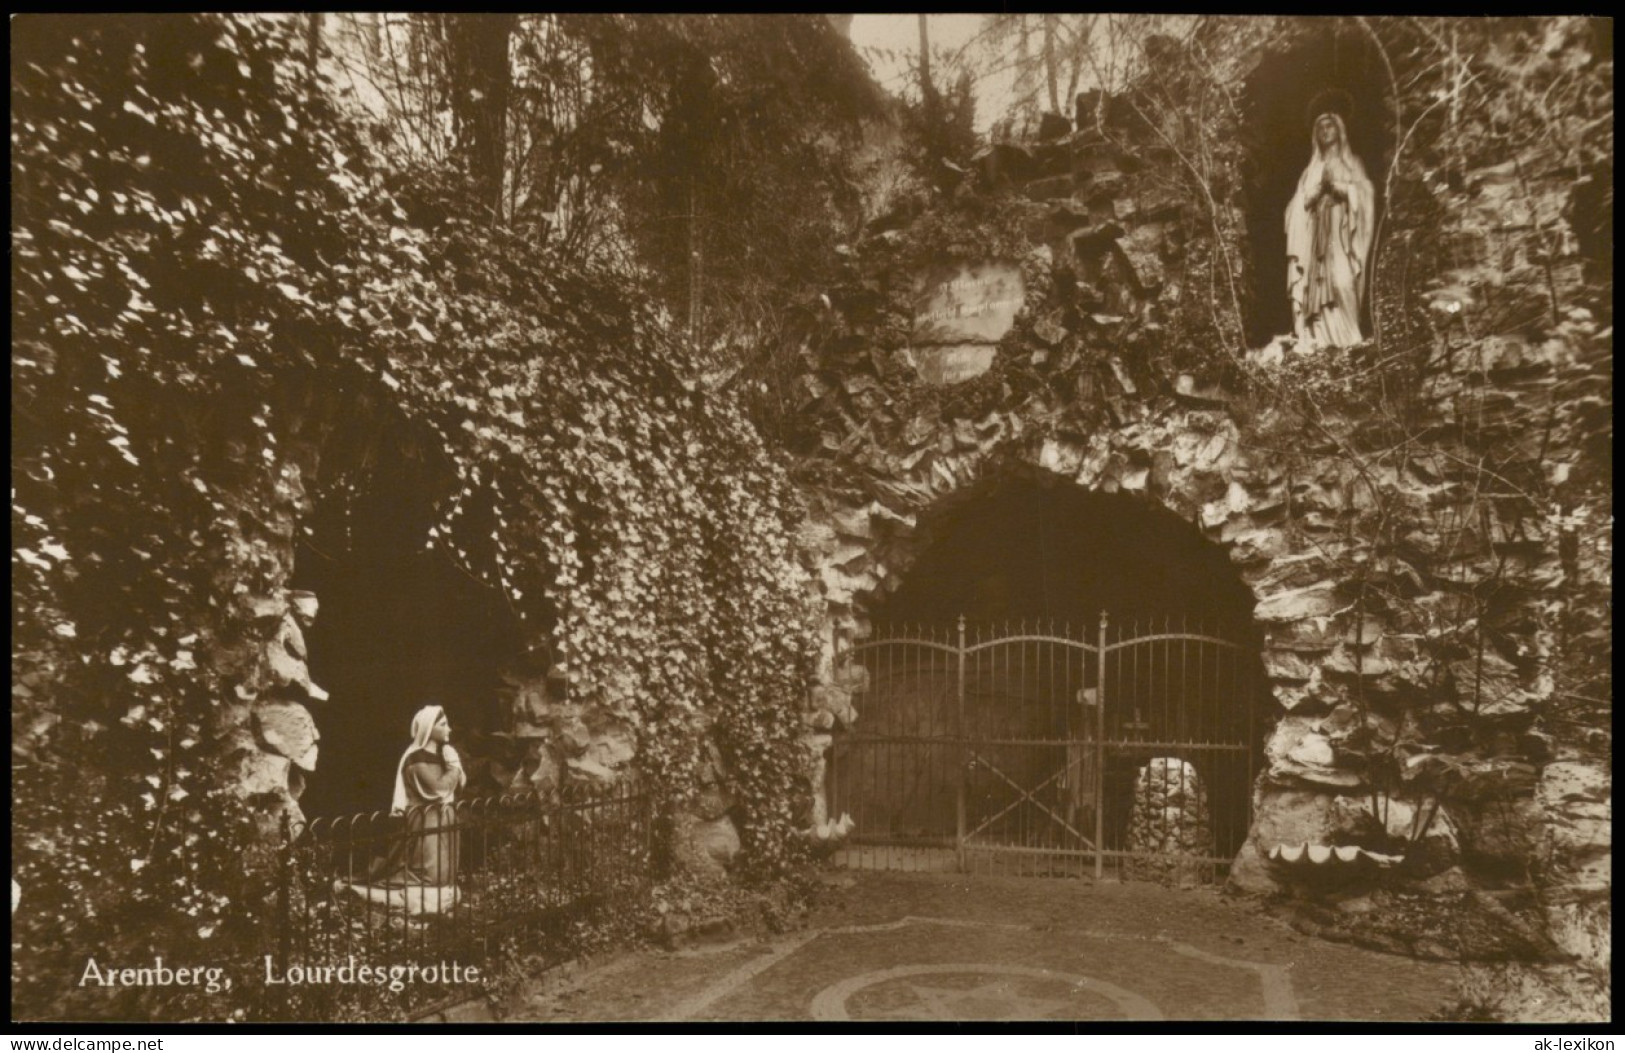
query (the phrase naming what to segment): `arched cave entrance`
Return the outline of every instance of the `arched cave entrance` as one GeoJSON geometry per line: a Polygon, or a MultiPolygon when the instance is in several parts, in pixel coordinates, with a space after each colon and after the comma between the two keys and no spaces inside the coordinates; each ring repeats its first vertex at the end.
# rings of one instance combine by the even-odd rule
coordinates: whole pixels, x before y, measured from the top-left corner
{"type": "MultiPolygon", "coordinates": [[[[1275,336],[1292,332],[1292,316],[1286,293],[1284,213],[1310,155],[1312,114],[1306,111],[1329,92],[1340,96],[1350,142],[1374,184],[1379,225],[1385,208],[1383,185],[1394,147],[1394,121],[1387,69],[1375,45],[1353,21],[1339,17],[1315,20],[1303,38],[1289,50],[1267,55],[1246,80],[1243,95],[1243,140],[1247,151],[1246,214],[1254,277],[1253,303],[1245,323],[1249,346],[1260,347],[1275,336]]],[[[1371,332],[1369,315],[1361,319],[1364,332],[1371,332]]]]}
{"type": "MultiPolygon", "coordinates": [[[[376,463],[355,475],[355,486],[332,485],[301,533],[291,587],[315,593],[321,612],[305,635],[312,681],[329,692],[329,700],[312,706],[321,738],[318,768],[307,776],[301,807],[311,817],[389,808],[398,757],[409,742],[410,719],[422,705],[443,704],[453,728],[453,740],[470,772],[469,794],[500,789],[480,782],[489,758],[500,753],[510,716],[500,697],[502,672],[515,668],[522,643],[518,620],[498,591],[426,543],[435,518],[432,496],[444,485],[444,470],[409,445],[380,440],[362,459],[376,463]]],[[[470,510],[465,536],[490,536],[490,509],[470,510]]],[[[487,554],[469,551],[469,563],[478,567],[487,554]]]]}
{"type": "Polygon", "coordinates": [[[1265,732],[1265,683],[1252,616],[1254,600],[1219,547],[1206,540],[1193,525],[1138,495],[1094,493],[1036,471],[1005,476],[962,497],[921,527],[920,555],[892,593],[872,608],[874,635],[852,647],[848,661],[863,668],[850,729],[837,736],[828,771],[829,808],[856,820],[854,844],[876,846],[881,863],[866,863],[862,847],[847,857],[861,865],[886,865],[902,849],[907,865],[1073,874],[1098,861],[1131,877],[1147,870],[1215,876],[1242,846],[1249,824],[1252,781],[1265,732]]]}

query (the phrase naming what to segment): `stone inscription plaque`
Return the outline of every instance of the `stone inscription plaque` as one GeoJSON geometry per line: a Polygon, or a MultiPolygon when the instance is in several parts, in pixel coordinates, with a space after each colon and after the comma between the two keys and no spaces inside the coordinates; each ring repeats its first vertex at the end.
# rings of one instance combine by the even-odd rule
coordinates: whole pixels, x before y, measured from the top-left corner
{"type": "Polygon", "coordinates": [[[994,344],[1008,332],[1024,301],[1025,289],[1019,266],[1007,261],[990,261],[923,276],[917,278],[912,342],[917,346],[956,344],[994,344]]]}
{"type": "Polygon", "coordinates": [[[914,351],[913,360],[917,372],[923,381],[936,386],[947,386],[978,377],[990,369],[997,351],[993,344],[959,344],[955,345],[924,347],[914,351]]]}

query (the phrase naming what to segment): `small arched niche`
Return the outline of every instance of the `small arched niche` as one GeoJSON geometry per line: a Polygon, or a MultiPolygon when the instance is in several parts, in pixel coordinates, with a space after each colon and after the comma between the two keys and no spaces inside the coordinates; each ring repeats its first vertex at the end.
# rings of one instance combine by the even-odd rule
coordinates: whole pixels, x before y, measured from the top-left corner
{"type": "MultiPolygon", "coordinates": [[[[1376,192],[1376,211],[1379,223],[1385,207],[1383,184],[1394,146],[1394,121],[1387,69],[1375,44],[1355,22],[1340,17],[1311,20],[1302,36],[1287,49],[1266,55],[1246,80],[1243,92],[1243,134],[1247,159],[1245,204],[1254,280],[1253,301],[1245,323],[1249,346],[1257,347],[1292,330],[1292,316],[1286,293],[1286,243],[1284,213],[1311,154],[1311,134],[1317,101],[1332,102],[1342,112],[1352,148],[1364,164],[1376,192]]],[[[1371,332],[1369,316],[1361,319],[1364,332],[1371,332]]]]}
{"type": "MultiPolygon", "coordinates": [[[[499,590],[479,578],[474,570],[491,565],[491,553],[472,548],[459,560],[426,543],[437,520],[436,497],[444,493],[451,473],[440,458],[394,428],[343,436],[333,446],[349,445],[327,470],[333,474],[298,539],[291,587],[316,594],[320,613],[305,634],[312,680],[328,692],[330,698],[311,707],[321,737],[319,764],[306,778],[300,805],[308,816],[330,816],[389,808],[398,760],[409,741],[411,717],[426,703],[442,704],[453,727],[453,741],[476,779],[493,742],[507,732],[511,717],[502,697],[501,675],[521,661],[521,623],[499,590]]],[[[490,507],[469,507],[460,538],[490,537],[490,507]]]]}

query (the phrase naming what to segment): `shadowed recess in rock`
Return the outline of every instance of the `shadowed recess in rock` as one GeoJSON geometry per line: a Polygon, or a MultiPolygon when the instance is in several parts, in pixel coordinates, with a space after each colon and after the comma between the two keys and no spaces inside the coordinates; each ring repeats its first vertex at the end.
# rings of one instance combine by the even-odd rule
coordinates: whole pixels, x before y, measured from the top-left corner
{"type": "MultiPolygon", "coordinates": [[[[311,533],[299,546],[294,583],[320,597],[321,615],[307,635],[312,677],[332,695],[314,714],[322,735],[322,759],[301,802],[308,816],[387,808],[396,765],[413,712],[431,700],[446,707],[455,741],[471,765],[482,756],[481,739],[505,730],[506,715],[498,705],[499,673],[514,662],[520,646],[517,621],[499,593],[445,555],[424,548],[433,515],[429,487],[408,468],[384,469],[352,493],[332,495],[317,511],[311,533]]],[[[469,554],[474,567],[480,554],[469,554]]]]}

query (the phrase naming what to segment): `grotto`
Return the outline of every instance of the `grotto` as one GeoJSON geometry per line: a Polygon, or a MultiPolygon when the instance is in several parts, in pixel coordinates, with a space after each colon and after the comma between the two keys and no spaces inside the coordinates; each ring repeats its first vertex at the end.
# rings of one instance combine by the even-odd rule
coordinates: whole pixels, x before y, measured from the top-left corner
{"type": "MultiPolygon", "coordinates": [[[[1257,635],[1251,628],[1251,599],[1221,552],[1188,523],[1134,494],[1098,494],[1020,466],[948,498],[919,525],[916,558],[887,580],[896,589],[871,608],[875,634],[847,659],[863,666],[865,687],[851,702],[859,717],[831,746],[828,811],[853,816],[857,843],[974,844],[999,863],[1000,845],[1085,853],[1098,839],[1118,853],[1182,850],[1213,862],[1233,856],[1247,831],[1255,717],[1262,712],[1257,635]],[[1176,792],[1152,802],[1152,772],[1175,771],[1176,792]],[[956,737],[982,740],[967,775],[956,737]],[[908,643],[934,631],[957,655],[908,643]],[[1089,723],[1102,691],[1111,697],[1097,727],[1089,723]],[[911,746],[891,739],[898,735],[936,739],[911,746]],[[1147,816],[1171,817],[1153,831],[1147,816]],[[1111,640],[1103,671],[1101,642],[1111,640]]],[[[1125,855],[1131,870],[1145,870],[1143,859],[1125,855]]]]}
{"type": "MultiPolygon", "coordinates": [[[[1425,896],[1499,896],[1523,910],[1539,828],[1577,854],[1544,923],[1563,946],[1585,957],[1605,920],[1602,815],[1608,780],[1591,748],[1540,715],[1560,699],[1541,656],[1551,654],[1549,584],[1585,574],[1550,546],[1556,521],[1513,493],[1480,486],[1464,466],[1488,457],[1528,495],[1574,485],[1564,465],[1585,463],[1590,395],[1564,402],[1607,356],[1608,310],[1582,290],[1596,267],[1579,238],[1546,275],[1528,240],[1588,212],[1590,182],[1572,186],[1548,143],[1515,162],[1480,140],[1474,154],[1396,141],[1392,57],[1359,19],[1305,21],[1265,50],[1192,57],[1131,98],[1080,97],[1076,127],[1037,141],[989,143],[972,160],[953,200],[922,220],[880,220],[857,248],[835,302],[848,324],[799,383],[801,411],[822,424],[806,453],[845,472],[818,474],[804,531],[828,612],[815,710],[817,820],[834,822],[870,797],[870,834],[914,852],[957,839],[947,801],[959,776],[947,752],[913,765],[883,739],[945,733],[917,716],[927,698],[952,697],[955,617],[1079,617],[1073,599],[1113,583],[1066,565],[1064,554],[1131,530],[1134,554],[1175,542],[1169,522],[1204,555],[1192,566],[1255,635],[1262,675],[1248,828],[1220,870],[1231,889],[1300,896],[1363,868],[1399,867],[1398,883],[1425,896]],[[1360,324],[1368,339],[1350,348],[1293,346],[1283,276],[1281,215],[1309,150],[1306,104],[1339,95],[1353,145],[1376,186],[1387,256],[1377,258],[1360,324]],[[896,623],[937,623],[902,663],[931,674],[890,704],[876,663],[846,657],[891,646],[896,623]],[[1413,348],[1407,369],[1372,357],[1373,335],[1413,348]],[[1575,804],[1536,818],[1560,790],[1535,772],[1583,788],[1575,804]],[[1225,160],[1211,180],[1189,178],[1214,157],[1225,160]],[[863,706],[881,699],[867,744],[863,706]],[[1075,508],[1074,523],[1034,511],[1075,508]],[[859,746],[888,760],[851,763],[859,746]]],[[[1062,834],[1028,848],[1088,850],[1091,834],[1057,801],[1069,767],[1058,746],[1029,772],[1004,763],[998,798],[1062,834]]],[[[1110,564],[1144,586],[1112,597],[1131,606],[1164,591],[1160,568],[1110,564]]],[[[1528,54],[1509,26],[1499,28],[1502,57],[1528,54]]],[[[857,865],[900,866],[900,854],[869,851],[857,865]]],[[[965,858],[905,866],[965,868],[965,858]]]]}
{"type": "MultiPolygon", "coordinates": [[[[733,25],[447,15],[448,23],[199,18],[30,24],[15,79],[13,796],[17,1000],[43,1016],[134,1011],[49,982],[90,945],[181,953],[321,959],[359,934],[395,952],[426,936],[515,970],[519,932],[567,955],[619,938],[679,944],[733,931],[729,911],[783,934],[803,865],[1103,878],[1243,894],[1291,906],[1306,929],[1419,959],[1528,961],[1605,1002],[1611,882],[1612,24],[1581,19],[1206,18],[1126,24],[1138,66],[1034,115],[1037,136],[977,138],[965,98],[896,104],[845,144],[861,160],[789,294],[767,280],[791,239],[759,208],[790,175],[723,173],[737,210],[711,201],[709,247],[694,179],[639,195],[692,160],[705,101],[739,87],[687,33],[733,25]],[[393,98],[332,87],[402,32],[421,44],[454,23],[518,62],[552,46],[609,49],[579,68],[634,83],[627,134],[584,146],[540,123],[524,76],[505,126],[506,83],[435,93],[411,130],[393,98]],[[437,844],[463,804],[458,882],[414,882],[382,912],[345,896],[346,817],[385,810],[414,711],[434,702],[449,713],[457,787],[361,849],[437,844]],[[1298,195],[1315,186],[1313,236],[1359,298],[1337,340],[1308,339],[1288,288],[1298,195]],[[763,317],[711,342],[700,317],[746,287],[763,317]],[[552,210],[522,182],[603,199],[552,210]],[[449,136],[433,164],[411,156],[418,134],[449,136]],[[647,90],[643,76],[694,77],[681,91],[647,90]],[[669,66],[636,58],[682,44],[690,57],[669,66]]],[[[848,45],[820,21],[786,18],[801,47],[848,45]]],[[[299,1010],[269,1000],[230,1011],[286,1020],[299,1010]]],[[[728,164],[775,154],[720,136],[728,164]]],[[[840,152],[821,131],[800,140],[809,157],[840,152]]],[[[442,75],[414,51],[409,77],[442,75]]],[[[160,1012],[208,1015],[181,997],[160,1012]]]]}

